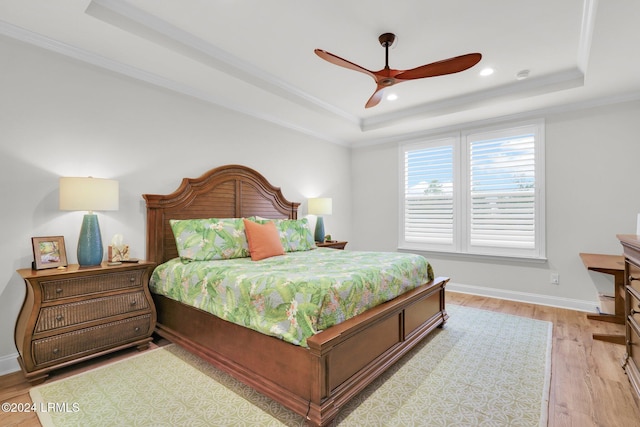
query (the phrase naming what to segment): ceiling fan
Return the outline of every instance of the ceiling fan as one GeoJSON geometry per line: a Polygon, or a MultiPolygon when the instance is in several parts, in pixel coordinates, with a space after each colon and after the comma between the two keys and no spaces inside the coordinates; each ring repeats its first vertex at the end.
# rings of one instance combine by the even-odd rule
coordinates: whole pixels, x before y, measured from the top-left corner
{"type": "Polygon", "coordinates": [[[391,33],[384,33],[378,37],[380,43],[385,49],[385,67],[378,71],[371,71],[326,51],[321,49],[315,49],[314,52],[321,58],[331,63],[369,75],[375,80],[377,86],[375,91],[366,104],[365,108],[374,107],[381,101],[384,89],[386,88],[405,81],[456,73],[469,69],[478,63],[483,56],[479,53],[472,53],[455,57],[424,65],[408,70],[397,70],[389,68],[388,62],[389,56],[389,48],[395,40],[395,35],[391,33]]]}

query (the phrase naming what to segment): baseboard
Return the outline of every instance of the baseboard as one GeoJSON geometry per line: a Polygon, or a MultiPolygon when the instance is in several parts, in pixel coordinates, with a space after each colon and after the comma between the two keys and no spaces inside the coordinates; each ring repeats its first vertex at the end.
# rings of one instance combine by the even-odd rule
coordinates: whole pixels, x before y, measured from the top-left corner
{"type": "Polygon", "coordinates": [[[599,312],[599,306],[597,302],[572,299],[538,294],[528,293],[471,285],[449,282],[445,288],[449,291],[470,294],[520,302],[522,302],[586,312],[599,312]]]}
{"type": "Polygon", "coordinates": [[[20,366],[17,360],[18,353],[14,353],[0,357],[0,376],[12,373],[21,370],[20,366]]]}

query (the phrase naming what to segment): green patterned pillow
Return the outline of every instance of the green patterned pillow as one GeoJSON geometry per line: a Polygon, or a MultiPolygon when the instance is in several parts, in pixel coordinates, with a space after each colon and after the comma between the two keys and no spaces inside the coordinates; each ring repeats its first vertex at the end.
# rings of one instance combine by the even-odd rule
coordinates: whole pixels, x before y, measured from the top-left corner
{"type": "Polygon", "coordinates": [[[316,248],[315,241],[307,219],[306,218],[294,220],[284,219],[267,219],[256,217],[251,217],[249,219],[259,223],[264,223],[269,221],[273,221],[278,229],[281,241],[285,252],[305,251],[316,248]]]}
{"type": "Polygon", "coordinates": [[[233,218],[221,219],[212,218],[208,219],[169,220],[174,235],[179,256],[184,261],[199,261],[236,258],[248,257],[249,253],[243,220],[239,218],[233,218]]]}
{"type": "Polygon", "coordinates": [[[303,218],[304,219],[290,220],[275,220],[276,226],[280,233],[281,240],[286,252],[305,251],[315,248],[315,241],[307,219],[303,218]]]}

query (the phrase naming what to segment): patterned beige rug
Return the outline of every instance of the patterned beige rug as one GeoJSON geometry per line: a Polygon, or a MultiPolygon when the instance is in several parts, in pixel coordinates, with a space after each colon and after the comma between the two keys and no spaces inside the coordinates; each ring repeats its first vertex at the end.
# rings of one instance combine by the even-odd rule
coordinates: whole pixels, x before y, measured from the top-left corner
{"type": "MultiPolygon", "coordinates": [[[[451,318],[445,325],[356,397],[339,413],[338,426],[545,426],[547,418],[551,360],[551,323],[486,311],[451,305],[447,308],[451,318]]],[[[32,388],[31,396],[36,405],[48,409],[38,413],[43,426],[304,426],[302,418],[240,383],[175,345],[169,345],[71,377],[32,388]]]]}

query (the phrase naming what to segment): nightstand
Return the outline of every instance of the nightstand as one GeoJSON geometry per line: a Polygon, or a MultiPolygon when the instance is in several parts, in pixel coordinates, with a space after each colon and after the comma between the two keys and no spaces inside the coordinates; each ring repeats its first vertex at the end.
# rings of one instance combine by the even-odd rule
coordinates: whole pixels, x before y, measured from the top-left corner
{"type": "Polygon", "coordinates": [[[20,355],[18,360],[27,379],[32,384],[38,384],[47,378],[50,371],[135,345],[141,351],[149,346],[156,321],[156,312],[148,287],[148,281],[155,264],[150,262],[141,261],[137,263],[126,263],[116,266],[109,266],[105,263],[97,267],[81,268],[77,265],[71,265],[63,269],[36,270],[28,269],[17,270],[25,281],[27,291],[25,300],[16,325],[15,336],[16,345],[20,355]]]}
{"type": "Polygon", "coordinates": [[[346,241],[327,241],[323,242],[315,242],[316,246],[319,247],[338,249],[344,249],[348,242],[346,241]]]}

